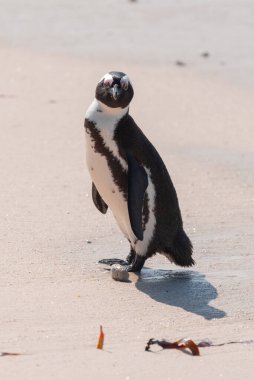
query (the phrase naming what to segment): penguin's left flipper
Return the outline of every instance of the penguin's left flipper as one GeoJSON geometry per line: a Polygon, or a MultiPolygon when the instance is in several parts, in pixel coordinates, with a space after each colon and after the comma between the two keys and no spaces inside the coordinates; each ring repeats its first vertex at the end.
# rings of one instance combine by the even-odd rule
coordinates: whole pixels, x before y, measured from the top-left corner
{"type": "Polygon", "coordinates": [[[128,209],[131,227],[133,232],[138,239],[142,241],[143,239],[142,219],[142,215],[144,196],[146,189],[148,185],[148,181],[147,174],[145,170],[130,153],[127,155],[128,169],[128,209]]]}
{"type": "Polygon", "coordinates": [[[97,208],[101,213],[106,214],[108,207],[107,205],[102,198],[99,193],[94,183],[92,183],[92,198],[94,203],[97,208]]]}

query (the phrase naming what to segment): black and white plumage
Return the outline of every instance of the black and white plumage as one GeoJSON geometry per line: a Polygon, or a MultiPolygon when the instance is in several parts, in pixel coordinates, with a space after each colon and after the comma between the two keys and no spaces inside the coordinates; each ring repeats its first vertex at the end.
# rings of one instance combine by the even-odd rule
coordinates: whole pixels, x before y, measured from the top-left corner
{"type": "MultiPolygon", "coordinates": [[[[92,197],[95,205],[103,214],[110,208],[122,232],[130,243],[130,251],[126,263],[128,271],[140,271],[144,264],[145,260],[157,252],[163,254],[176,264],[182,266],[191,266],[195,263],[192,258],[192,244],[184,230],[176,192],[167,170],[159,154],[129,114],[129,106],[134,94],[132,85],[127,75],[121,72],[110,72],[101,79],[96,88],[95,99],[87,110],[85,118],[86,140],[86,154],[87,164],[92,180],[92,197]]],[[[100,261],[110,264],[120,261],[116,259],[100,261]]]]}

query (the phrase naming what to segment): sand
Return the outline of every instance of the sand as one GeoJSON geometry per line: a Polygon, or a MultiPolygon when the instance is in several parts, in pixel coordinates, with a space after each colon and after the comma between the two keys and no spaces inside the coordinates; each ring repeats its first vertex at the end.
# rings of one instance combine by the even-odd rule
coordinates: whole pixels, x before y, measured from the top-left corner
{"type": "MultiPolygon", "coordinates": [[[[2,214],[0,226],[0,255],[1,321],[0,352],[15,352],[24,354],[16,357],[0,357],[0,379],[6,379],[164,379],[252,379],[254,344],[244,343],[201,349],[201,357],[193,357],[178,351],[144,352],[145,344],[150,337],[174,340],[187,336],[197,341],[207,338],[216,343],[254,339],[253,250],[254,158],[253,154],[254,118],[251,58],[230,60],[234,44],[228,48],[227,65],[221,65],[219,52],[207,59],[199,57],[195,46],[196,61],[173,50],[170,57],[146,59],[150,45],[141,49],[140,57],[132,60],[128,53],[114,54],[114,62],[107,53],[103,60],[99,59],[100,42],[92,54],[81,50],[65,49],[61,32],[58,41],[63,44],[55,51],[53,42],[48,48],[41,40],[35,47],[34,36],[13,35],[2,26],[0,60],[1,79],[0,96],[1,127],[0,132],[0,202],[2,214]],[[95,84],[104,73],[112,68],[112,63],[131,76],[135,93],[130,112],[160,152],[169,170],[178,194],[186,230],[193,241],[196,266],[189,270],[178,268],[159,255],[149,260],[140,275],[130,274],[130,283],[114,282],[105,267],[96,264],[100,258],[114,257],[125,258],[128,252],[128,245],[119,231],[111,214],[104,216],[95,209],[91,199],[91,183],[86,167],[83,122],[85,111],[93,98],[95,84]],[[105,343],[103,352],[96,349],[100,324],[105,329],[105,343]],[[175,60],[184,60],[186,66],[175,66],[175,60]]],[[[32,5],[27,1],[23,9],[26,14],[32,14],[32,5]]],[[[145,6],[142,1],[132,23],[141,15],[145,6]]],[[[147,17],[154,12],[154,3],[149,1],[147,17]]],[[[80,13],[78,7],[71,13],[74,20],[80,13]]],[[[247,17],[248,9],[245,1],[242,14],[247,17]]],[[[244,41],[246,28],[242,27],[240,35],[244,41]]],[[[7,2],[1,17],[8,15],[7,2]]],[[[236,4],[232,13],[240,18],[236,4]]],[[[67,16],[69,9],[66,2],[64,6],[67,16]]],[[[95,32],[89,23],[87,29],[95,32]]]]}

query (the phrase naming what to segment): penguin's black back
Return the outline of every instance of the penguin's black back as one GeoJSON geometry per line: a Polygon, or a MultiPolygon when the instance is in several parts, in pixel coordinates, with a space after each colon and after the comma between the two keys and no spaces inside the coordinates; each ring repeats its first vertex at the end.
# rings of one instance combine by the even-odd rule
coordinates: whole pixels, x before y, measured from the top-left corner
{"type": "Polygon", "coordinates": [[[154,235],[149,248],[148,257],[156,252],[168,252],[170,254],[174,248],[174,241],[183,240],[182,232],[188,238],[183,229],[182,219],[177,196],[174,186],[164,163],[159,154],[155,148],[136,124],[131,116],[127,113],[119,122],[115,130],[114,138],[119,148],[119,152],[122,157],[126,159],[126,154],[131,154],[141,164],[150,169],[151,175],[151,179],[155,187],[155,207],[156,227],[154,235]]]}

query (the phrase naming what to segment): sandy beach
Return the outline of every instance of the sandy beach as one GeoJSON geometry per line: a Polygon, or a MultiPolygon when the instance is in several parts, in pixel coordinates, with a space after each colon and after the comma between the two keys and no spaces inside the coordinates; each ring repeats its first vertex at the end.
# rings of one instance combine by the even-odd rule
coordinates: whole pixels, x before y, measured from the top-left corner
{"type": "Polygon", "coordinates": [[[253,109],[254,82],[253,25],[250,21],[254,8],[250,1],[230,2],[170,1],[105,2],[95,1],[90,5],[65,0],[62,5],[47,1],[34,5],[28,0],[22,4],[4,1],[0,17],[0,111],[1,117],[0,140],[0,203],[2,214],[0,225],[0,281],[1,297],[0,320],[0,352],[14,352],[22,355],[0,357],[0,380],[121,379],[125,380],[156,379],[252,379],[254,343],[243,343],[254,339],[254,261],[253,252],[254,190],[253,109]],[[177,190],[185,228],[194,245],[195,267],[185,271],[158,255],[148,260],[140,275],[131,274],[129,283],[114,282],[106,268],[97,264],[98,259],[114,257],[125,258],[129,248],[110,213],[104,216],[97,211],[91,199],[91,182],[86,166],[83,122],[85,111],[93,99],[95,87],[102,75],[113,69],[127,72],[133,83],[135,94],[129,112],[162,155],[177,190]],[[166,350],[153,353],[143,351],[146,343],[151,337],[173,341],[187,336],[198,342],[206,338],[217,344],[235,341],[240,343],[201,349],[201,357],[195,357],[176,350],[166,350]],[[104,351],[96,350],[100,324],[104,327],[105,337],[104,351]],[[154,19],[157,26],[150,27],[154,19]]]}

